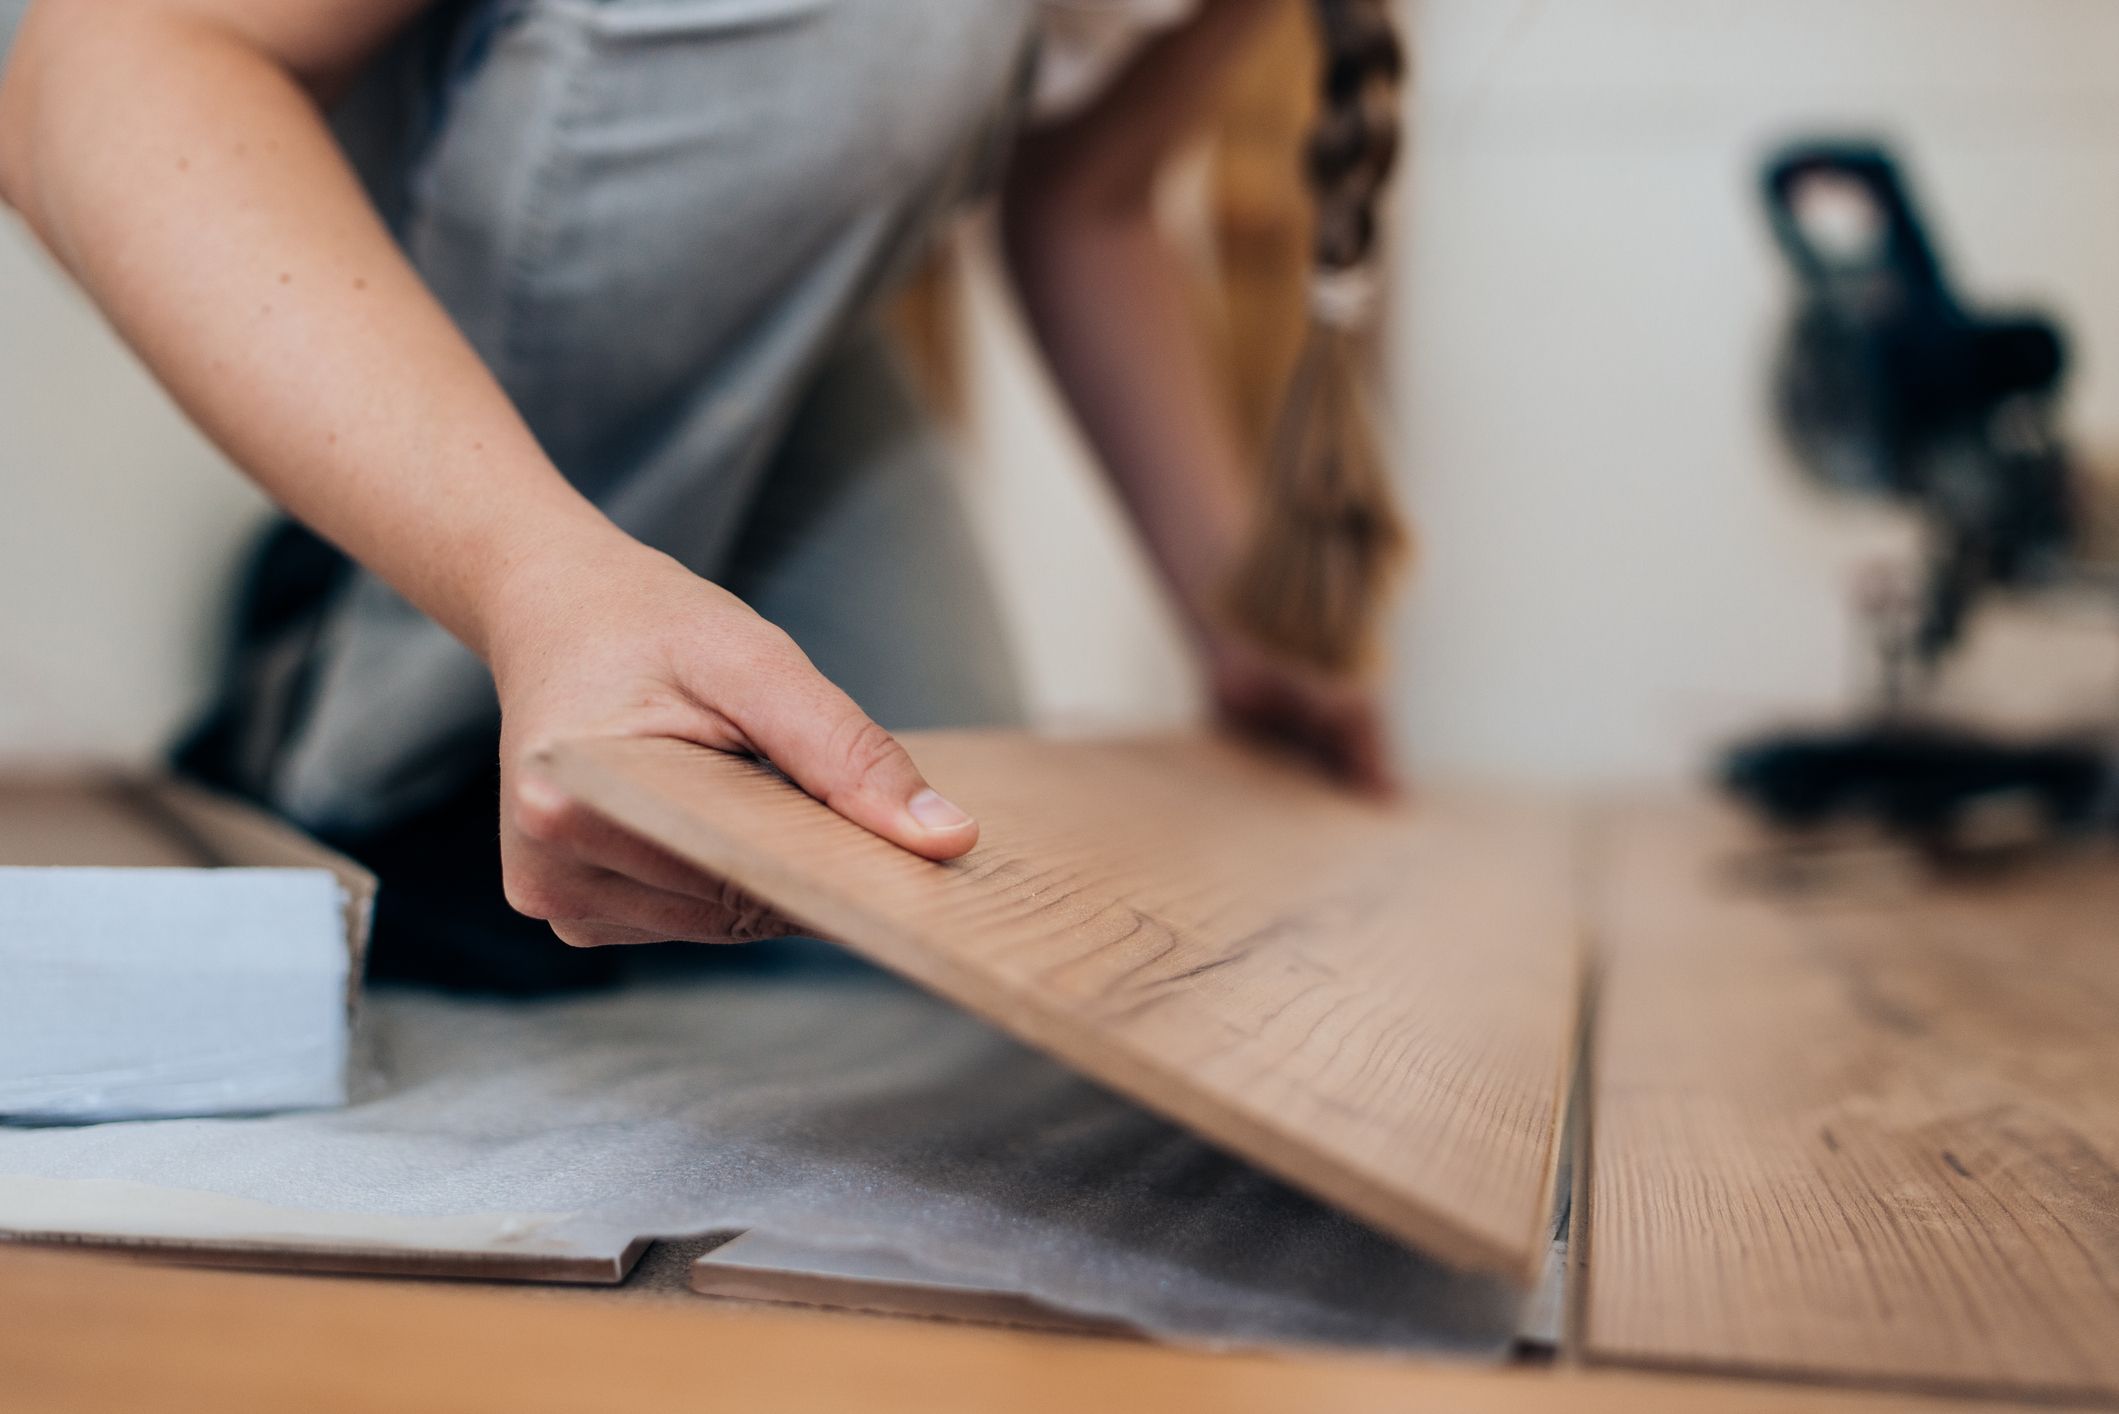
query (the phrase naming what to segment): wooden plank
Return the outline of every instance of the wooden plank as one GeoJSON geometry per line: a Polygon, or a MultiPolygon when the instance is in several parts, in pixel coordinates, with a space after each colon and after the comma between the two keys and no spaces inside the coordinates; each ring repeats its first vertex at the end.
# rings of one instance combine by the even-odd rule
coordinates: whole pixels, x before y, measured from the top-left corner
{"type": "Polygon", "coordinates": [[[738,883],[807,925],[1003,1027],[1037,1048],[1446,1262],[1533,1280],[1546,1252],[1562,1101],[1572,1049],[1579,978],[1570,815],[1550,804],[1489,795],[1426,793],[1410,808],[1357,799],[1288,764],[1209,737],[1062,742],[1013,733],[916,736],[907,743],[934,784],[981,820],[981,844],[950,865],[925,862],[852,825],[755,762],[670,741],[590,741],[557,748],[546,767],[559,785],[613,820],[738,883]]]}
{"type": "Polygon", "coordinates": [[[958,1278],[885,1251],[815,1246],[770,1233],[744,1233],[700,1255],[691,1266],[688,1284],[692,1291],[709,1296],[1090,1334],[1121,1334],[1132,1328],[1063,1311],[1018,1290],[958,1278]]]}
{"type": "Polygon", "coordinates": [[[76,1250],[147,1262],[268,1272],[600,1285],[622,1283],[653,1240],[639,1237],[617,1252],[585,1253],[527,1250],[420,1248],[354,1243],[319,1243],[293,1239],[225,1240],[144,1238],[8,1231],[0,1231],[0,1242],[19,1249],[76,1250]]]}
{"type": "Polygon", "coordinates": [[[535,1414],[594,1409],[643,1414],[716,1407],[761,1414],[853,1410],[884,1414],[1058,1414],[1086,1409],[1174,1414],[1400,1414],[1411,1409],[1480,1414],[1973,1414],[1970,1404],[1656,1375],[1481,1369],[1310,1354],[1230,1356],[1020,1331],[726,1307],[715,1303],[619,1299],[611,1292],[573,1294],[138,1268],[80,1257],[0,1251],[0,1408],[58,1414],[150,1409],[162,1414],[216,1414],[247,1409],[535,1414]]]}
{"type": "Polygon", "coordinates": [[[1740,884],[1730,866],[1762,841],[1736,816],[1704,805],[1624,809],[1602,830],[1597,911],[1606,958],[1593,1063],[1585,1343],[1593,1359],[2119,1398],[2119,854],[2089,853],[2005,877],[1926,887],[1877,871],[1794,897],[1740,884]]]}

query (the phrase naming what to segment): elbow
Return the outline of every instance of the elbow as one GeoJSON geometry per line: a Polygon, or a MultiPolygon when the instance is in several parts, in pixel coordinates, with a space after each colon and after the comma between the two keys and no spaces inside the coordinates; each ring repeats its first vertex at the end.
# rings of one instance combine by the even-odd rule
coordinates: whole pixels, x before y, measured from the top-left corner
{"type": "Polygon", "coordinates": [[[119,5],[87,5],[75,0],[33,0],[17,24],[12,45],[0,55],[0,201],[36,225],[34,192],[41,132],[47,125],[50,96],[64,92],[79,79],[71,70],[86,56],[97,26],[117,23],[119,5]]]}
{"type": "Polygon", "coordinates": [[[21,190],[26,184],[21,174],[23,160],[16,147],[4,104],[0,104],[0,205],[25,215],[25,200],[21,190]]]}
{"type": "Polygon", "coordinates": [[[33,121],[30,97],[39,81],[34,72],[40,62],[34,46],[16,43],[7,54],[0,54],[0,203],[21,213],[26,207],[30,156],[30,131],[33,121]]]}
{"type": "Polygon", "coordinates": [[[183,32],[171,26],[182,10],[164,0],[32,0],[16,27],[12,45],[0,51],[0,200],[37,228],[44,178],[58,166],[49,159],[59,131],[85,112],[112,106],[112,95],[126,92],[131,70],[144,64],[180,62],[183,32]]]}

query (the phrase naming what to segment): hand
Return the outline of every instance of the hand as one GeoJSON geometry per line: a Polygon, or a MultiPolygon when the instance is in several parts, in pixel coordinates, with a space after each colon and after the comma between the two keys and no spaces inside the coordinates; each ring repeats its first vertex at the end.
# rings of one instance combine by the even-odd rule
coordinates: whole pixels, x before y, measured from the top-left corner
{"type": "Polygon", "coordinates": [[[579,946],[675,940],[747,941],[802,931],[732,885],[597,817],[526,766],[537,751],[564,739],[605,736],[665,736],[724,751],[761,755],[842,816],[915,853],[937,861],[962,855],[975,844],[979,828],[969,816],[928,787],[904,749],[815,668],[790,638],[731,595],[658,553],[613,533],[587,554],[543,554],[512,572],[486,639],[503,710],[501,842],[506,897],[519,912],[549,921],[561,940],[579,946]]]}
{"type": "Polygon", "coordinates": [[[1378,796],[1394,795],[1398,787],[1389,765],[1382,712],[1372,687],[1360,679],[1332,674],[1272,654],[1231,631],[1222,630],[1206,638],[1205,656],[1211,691],[1220,717],[1235,729],[1292,747],[1351,785],[1378,796]]]}

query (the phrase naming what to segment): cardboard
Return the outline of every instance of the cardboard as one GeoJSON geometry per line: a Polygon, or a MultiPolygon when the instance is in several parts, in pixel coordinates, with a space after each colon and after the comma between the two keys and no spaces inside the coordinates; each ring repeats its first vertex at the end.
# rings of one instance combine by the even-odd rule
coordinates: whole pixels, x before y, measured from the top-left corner
{"type": "Polygon", "coordinates": [[[243,804],[167,779],[91,771],[0,774],[0,965],[9,979],[0,1001],[0,1118],[43,1123],[269,1111],[345,1102],[351,1032],[376,885],[371,874],[291,828],[243,804]]]}

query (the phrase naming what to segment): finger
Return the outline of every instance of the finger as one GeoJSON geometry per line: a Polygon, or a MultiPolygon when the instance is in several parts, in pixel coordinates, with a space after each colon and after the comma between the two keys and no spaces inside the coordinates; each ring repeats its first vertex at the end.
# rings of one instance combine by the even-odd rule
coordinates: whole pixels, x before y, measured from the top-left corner
{"type": "Polygon", "coordinates": [[[1376,699],[1358,684],[1336,681],[1310,685],[1302,695],[1300,729],[1308,736],[1310,750],[1336,777],[1365,792],[1388,797],[1396,788],[1390,766],[1387,733],[1376,699]]]}
{"type": "Polygon", "coordinates": [[[728,882],[612,822],[541,777],[526,773],[517,786],[515,824],[529,840],[596,870],[628,878],[667,892],[708,900],[724,900],[731,892],[728,882]]]}
{"type": "Polygon", "coordinates": [[[1320,753],[1324,739],[1318,728],[1325,713],[1320,703],[1284,681],[1269,681],[1251,686],[1240,698],[1223,703],[1223,713],[1233,726],[1261,740],[1316,758],[1318,764],[1334,770],[1334,763],[1320,753]]]}
{"type": "Polygon", "coordinates": [[[645,944],[666,940],[658,939],[640,930],[613,925],[582,921],[552,921],[547,924],[555,936],[572,948],[589,948],[645,944]]]}
{"type": "Polygon", "coordinates": [[[733,703],[736,724],[756,747],[799,786],[843,816],[896,844],[928,859],[945,860],[963,855],[978,841],[978,826],[971,816],[931,787],[895,738],[864,714],[851,698],[823,677],[789,642],[791,655],[772,672],[754,674],[733,703]]]}
{"type": "Polygon", "coordinates": [[[1386,797],[1397,794],[1399,785],[1390,764],[1387,737],[1380,714],[1369,703],[1361,703],[1342,713],[1334,726],[1334,751],[1340,773],[1349,781],[1367,792],[1386,797]]]}
{"type": "Polygon", "coordinates": [[[1299,752],[1331,775],[1366,792],[1386,797],[1397,791],[1390,765],[1387,734],[1372,698],[1355,688],[1278,679],[1252,685],[1240,698],[1222,704],[1235,725],[1259,737],[1299,752]]]}
{"type": "Polygon", "coordinates": [[[754,898],[722,880],[702,874],[702,893],[668,891],[585,863],[561,847],[539,841],[522,828],[520,816],[503,835],[503,885],[509,905],[526,916],[552,922],[562,939],[583,947],[628,942],[675,940],[709,942],[746,941],[803,931],[754,898]]]}
{"type": "Polygon", "coordinates": [[[581,945],[675,941],[705,943],[752,942],[801,931],[743,892],[729,887],[719,899],[709,900],[663,890],[615,875],[584,869],[559,887],[566,902],[560,916],[552,920],[555,931],[566,941],[589,940],[581,945]]]}

